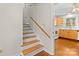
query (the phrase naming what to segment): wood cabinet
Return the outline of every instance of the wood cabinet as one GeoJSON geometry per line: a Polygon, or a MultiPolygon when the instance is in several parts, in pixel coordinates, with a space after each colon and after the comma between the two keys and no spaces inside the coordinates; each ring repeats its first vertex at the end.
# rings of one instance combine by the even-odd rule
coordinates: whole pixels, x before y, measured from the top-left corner
{"type": "Polygon", "coordinates": [[[59,37],[66,37],[67,36],[67,32],[65,32],[65,30],[60,29],[59,32],[59,37]]]}
{"type": "Polygon", "coordinates": [[[60,26],[63,25],[63,21],[64,23],[63,18],[59,17],[56,17],[55,20],[55,24],[56,26],[60,26]]]}
{"type": "Polygon", "coordinates": [[[59,35],[59,37],[71,39],[75,39],[76,41],[77,37],[77,31],[75,30],[70,30],[60,29],[58,33],[59,35]]]}
{"type": "Polygon", "coordinates": [[[68,38],[73,39],[77,39],[77,31],[75,30],[68,30],[68,38]]]}

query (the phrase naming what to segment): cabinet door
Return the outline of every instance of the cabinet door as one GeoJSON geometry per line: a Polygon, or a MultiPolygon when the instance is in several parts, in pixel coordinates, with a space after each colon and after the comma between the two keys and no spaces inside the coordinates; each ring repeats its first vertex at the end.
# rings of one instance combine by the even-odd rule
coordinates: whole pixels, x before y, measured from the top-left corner
{"type": "Polygon", "coordinates": [[[71,39],[77,39],[77,31],[75,30],[68,30],[68,38],[71,39]]]}
{"type": "Polygon", "coordinates": [[[67,31],[66,31],[62,29],[60,29],[59,32],[59,37],[61,37],[66,38],[67,36],[67,31]]]}
{"type": "Polygon", "coordinates": [[[59,17],[56,17],[55,20],[56,26],[61,26],[62,25],[64,21],[63,22],[63,18],[59,17]]]}
{"type": "Polygon", "coordinates": [[[63,30],[59,29],[61,30],[58,31],[59,37],[62,37],[63,33],[63,30]]]}

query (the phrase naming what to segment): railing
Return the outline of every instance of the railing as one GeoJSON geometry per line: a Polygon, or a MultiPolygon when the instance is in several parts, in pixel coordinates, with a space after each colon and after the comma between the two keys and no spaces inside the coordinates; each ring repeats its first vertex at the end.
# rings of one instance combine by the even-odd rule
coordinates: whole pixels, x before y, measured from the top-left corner
{"type": "Polygon", "coordinates": [[[30,17],[32,20],[41,30],[49,39],[50,37],[50,36],[39,24],[31,17],[30,17]]]}

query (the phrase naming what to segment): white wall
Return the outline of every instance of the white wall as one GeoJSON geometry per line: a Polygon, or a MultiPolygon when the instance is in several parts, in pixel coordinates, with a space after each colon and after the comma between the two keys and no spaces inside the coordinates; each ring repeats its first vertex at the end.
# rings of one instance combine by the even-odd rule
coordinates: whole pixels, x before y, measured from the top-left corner
{"type": "Polygon", "coordinates": [[[23,23],[29,23],[28,18],[29,20],[29,13],[30,3],[26,3],[25,6],[25,8],[23,8],[23,23]]]}
{"type": "MultiPolygon", "coordinates": [[[[37,3],[39,4],[32,4],[31,9],[30,13],[31,12],[30,16],[42,27],[51,37],[51,23],[53,18],[50,16],[52,15],[51,12],[52,14],[51,9],[51,4],[44,3],[46,4],[42,3],[37,3]]],[[[31,24],[35,30],[35,33],[36,31],[39,37],[39,39],[45,47],[45,49],[48,53],[53,54],[54,54],[54,39],[49,38],[37,27],[39,26],[36,26],[34,22],[31,20],[30,19],[31,23],[31,24]]]]}
{"type": "Polygon", "coordinates": [[[23,17],[22,19],[23,13],[23,4],[10,4],[6,3],[8,4],[0,4],[0,49],[2,49],[2,53],[0,53],[0,55],[11,56],[12,55],[16,55],[16,53],[19,53],[20,49],[20,43],[22,36],[22,21],[23,17]]]}
{"type": "Polygon", "coordinates": [[[73,3],[56,3],[58,4],[54,5],[55,11],[55,15],[58,16],[62,16],[67,14],[68,13],[72,12],[72,9],[73,3]]]}
{"type": "Polygon", "coordinates": [[[32,7],[33,15],[32,16],[40,25],[49,35],[50,33],[50,25],[51,13],[50,15],[51,11],[50,13],[51,9],[51,4],[45,4],[39,3],[41,4],[36,4],[33,6],[32,7]]]}

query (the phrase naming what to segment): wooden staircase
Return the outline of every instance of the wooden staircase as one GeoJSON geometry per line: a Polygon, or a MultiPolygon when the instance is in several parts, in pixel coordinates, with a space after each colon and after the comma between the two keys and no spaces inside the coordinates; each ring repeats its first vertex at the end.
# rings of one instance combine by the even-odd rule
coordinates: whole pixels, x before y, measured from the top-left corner
{"type": "Polygon", "coordinates": [[[43,47],[45,46],[41,45],[40,41],[37,39],[37,37],[33,31],[30,25],[28,24],[23,24],[23,43],[21,45],[22,49],[21,54],[21,56],[30,56],[31,55],[32,56],[42,51],[43,51],[43,47]]]}
{"type": "Polygon", "coordinates": [[[27,42],[23,42],[22,46],[25,46],[31,44],[38,42],[40,41],[38,40],[34,40],[27,42]]]}
{"type": "Polygon", "coordinates": [[[24,50],[22,51],[23,55],[25,55],[34,51],[38,49],[44,47],[40,44],[37,45],[32,47],[24,50]]]}

